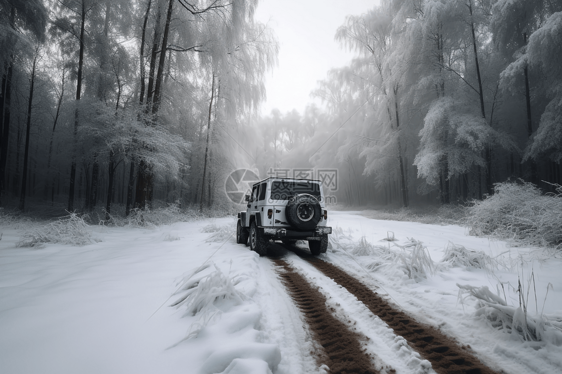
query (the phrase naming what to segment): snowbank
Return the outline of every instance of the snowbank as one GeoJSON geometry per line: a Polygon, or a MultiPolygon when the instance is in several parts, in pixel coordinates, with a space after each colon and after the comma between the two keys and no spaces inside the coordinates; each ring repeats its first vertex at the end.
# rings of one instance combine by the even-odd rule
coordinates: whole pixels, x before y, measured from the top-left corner
{"type": "MultiPolygon", "coordinates": [[[[220,373],[225,371],[231,373],[242,372],[261,373],[266,374],[275,371],[281,359],[280,351],[277,345],[265,343],[264,334],[260,331],[261,309],[252,299],[257,289],[256,279],[259,272],[259,255],[252,251],[248,255],[230,260],[229,272],[225,274],[216,264],[204,264],[183,279],[175,295],[179,298],[171,305],[183,311],[185,317],[191,317],[192,323],[186,338],[174,346],[198,347],[207,346],[204,362],[199,369],[200,374],[220,373]]],[[[207,230],[202,230],[220,232],[225,230],[207,230]]]]}
{"type": "Polygon", "coordinates": [[[420,321],[431,325],[471,347],[481,359],[493,368],[512,373],[557,373],[562,365],[562,289],[555,286],[562,284],[560,269],[562,262],[559,258],[552,258],[549,250],[530,247],[511,247],[505,242],[470,236],[461,226],[440,226],[409,222],[381,221],[341,212],[332,212],[330,224],[335,228],[330,240],[330,249],[323,259],[345,269],[381,294],[387,294],[388,300],[420,321]],[[520,304],[521,294],[525,300],[520,304]],[[520,281],[523,287],[517,288],[520,281]],[[530,283],[531,273],[534,277],[530,283]]]}
{"type": "Polygon", "coordinates": [[[3,374],[45,373],[119,374],[124,373],[241,373],[266,374],[275,370],[281,359],[278,344],[271,343],[263,323],[263,312],[256,294],[260,258],[246,247],[235,244],[235,226],[232,217],[213,220],[208,219],[162,226],[140,227],[119,227],[87,226],[88,233],[104,240],[81,246],[52,241],[32,248],[16,246],[24,232],[46,226],[38,223],[3,226],[0,247],[0,358],[3,374]],[[183,288],[197,277],[200,283],[187,285],[193,298],[186,298],[175,307],[167,307],[188,293],[183,288]],[[217,232],[231,232],[220,241],[210,238],[217,232]],[[214,232],[202,232],[212,223],[219,229],[214,232]],[[202,263],[210,266],[201,270],[202,263]]]}

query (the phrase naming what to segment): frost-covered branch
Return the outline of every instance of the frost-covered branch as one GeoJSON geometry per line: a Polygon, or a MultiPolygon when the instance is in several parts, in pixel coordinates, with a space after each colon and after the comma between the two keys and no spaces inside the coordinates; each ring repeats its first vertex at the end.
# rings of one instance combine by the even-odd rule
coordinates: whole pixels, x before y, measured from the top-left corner
{"type": "Polygon", "coordinates": [[[217,10],[221,9],[226,8],[232,5],[232,3],[221,4],[221,0],[215,0],[205,8],[198,8],[197,6],[190,3],[185,0],[178,0],[181,6],[185,8],[187,11],[193,15],[199,15],[207,12],[213,10],[217,10]]]}

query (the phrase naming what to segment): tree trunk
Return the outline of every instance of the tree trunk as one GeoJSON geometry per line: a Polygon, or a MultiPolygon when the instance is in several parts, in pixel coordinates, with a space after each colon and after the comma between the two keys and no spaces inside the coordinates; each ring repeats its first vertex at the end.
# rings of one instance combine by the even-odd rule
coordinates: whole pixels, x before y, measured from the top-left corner
{"type": "Polygon", "coordinates": [[[106,87],[106,81],[104,72],[107,70],[107,52],[109,49],[109,22],[111,10],[111,2],[107,0],[105,14],[103,34],[102,45],[102,52],[100,56],[100,70],[98,75],[98,79],[97,96],[100,101],[104,100],[106,95],[107,88],[106,87]]]}
{"type": "Polygon", "coordinates": [[[144,100],[145,88],[145,83],[146,75],[144,63],[144,51],[146,35],[146,30],[148,18],[151,7],[152,0],[149,0],[148,2],[146,11],[144,17],[142,30],[142,34],[140,48],[140,89],[139,102],[142,106],[144,100]]]}
{"type": "MultiPolygon", "coordinates": [[[[70,212],[74,211],[74,196],[76,172],[77,144],[77,134],[79,123],[79,111],[77,106],[75,113],[74,131],[73,144],[73,152],[71,165],[70,182],[69,188],[68,211],[70,212]]],[[[82,77],[84,57],[84,47],[85,21],[86,13],[84,0],[82,2],[81,20],[80,37],[79,41],[80,45],[78,70],[77,79],[76,100],[78,105],[81,98],[82,77]]]]}
{"type": "Polygon", "coordinates": [[[121,179],[121,183],[119,187],[118,185],[118,192],[117,194],[119,203],[122,204],[125,202],[124,193],[126,182],[126,165],[124,161],[122,163],[121,179]]]}
{"type": "Polygon", "coordinates": [[[30,133],[31,121],[32,105],[33,101],[34,85],[36,69],[36,65],[38,56],[38,50],[36,52],[33,63],[31,77],[28,108],[27,114],[26,133],[26,137],[23,168],[22,175],[22,180],[19,206],[19,210],[23,211],[25,206],[26,191],[27,185],[28,164],[29,156],[30,133]]]}
{"type": "MultiPolygon", "coordinates": [[[[530,87],[528,73],[528,64],[526,62],[524,68],[525,91],[527,122],[527,127],[528,139],[530,139],[533,133],[532,116],[531,106],[530,87]]],[[[531,171],[531,182],[535,184],[539,183],[538,182],[537,173],[537,166],[535,161],[533,159],[529,160],[531,171]]],[[[527,45],[527,34],[523,33],[524,40],[524,44],[527,45]]]]}
{"type": "MultiPolygon", "coordinates": [[[[152,167],[143,160],[140,160],[137,172],[135,202],[135,207],[142,209],[145,209],[147,203],[150,199],[152,195],[152,167]]],[[[150,65],[148,86],[147,93],[147,105],[145,111],[147,114],[152,112],[151,104],[153,100],[155,79],[154,73],[156,66],[156,61],[159,51],[160,30],[161,14],[160,6],[158,7],[157,14],[150,65]]],[[[139,146],[143,147],[146,146],[142,144],[139,146]]],[[[146,125],[151,125],[150,123],[146,125]]]]}
{"type": "Polygon", "coordinates": [[[89,211],[89,206],[90,200],[89,198],[91,190],[90,168],[89,164],[82,167],[80,175],[81,177],[79,183],[79,200],[82,196],[82,191],[84,191],[84,196],[85,204],[84,208],[89,211]]]}
{"type": "Polygon", "coordinates": [[[148,166],[144,160],[141,160],[138,167],[137,174],[135,194],[135,208],[141,209],[145,209],[148,196],[148,177],[149,170],[148,166]]]}
{"type": "MultiPolygon", "coordinates": [[[[102,45],[102,52],[100,58],[100,71],[98,75],[98,79],[97,96],[99,101],[104,101],[106,94],[106,80],[104,76],[104,72],[106,69],[107,61],[106,54],[109,48],[109,23],[111,7],[111,2],[107,1],[106,4],[102,45]]],[[[99,186],[99,170],[98,153],[96,152],[93,159],[93,163],[91,183],[90,194],[85,198],[89,200],[86,205],[90,211],[93,211],[97,203],[97,197],[99,186]]]]}
{"type": "Polygon", "coordinates": [[[469,187],[468,180],[468,173],[466,173],[462,175],[462,198],[463,202],[467,202],[468,200],[468,191],[469,187]]]}
{"type": "MultiPolygon", "coordinates": [[[[477,77],[479,89],[479,97],[480,101],[481,111],[482,118],[486,119],[483,88],[482,87],[482,82],[477,49],[474,24],[473,19],[472,0],[469,0],[468,6],[471,19],[470,20],[472,40],[473,42],[473,47],[477,77]]],[[[492,177],[491,179],[492,171],[492,161],[490,149],[488,145],[486,145],[485,153],[486,169],[486,192],[491,195],[492,189],[492,177]]]]}
{"type": "Polygon", "coordinates": [[[152,113],[155,114],[157,113],[160,105],[161,97],[161,89],[163,78],[163,74],[165,63],[166,51],[168,40],[169,30],[170,26],[174,0],[169,0],[169,2],[166,19],[165,27],[162,42],[160,48],[160,55],[157,74],[156,79],[154,96],[153,97],[152,113]]]}
{"type": "MultiPolygon", "coordinates": [[[[47,174],[50,175],[50,170],[52,154],[52,150],[55,132],[59,116],[60,116],[60,111],[64,95],[65,77],[66,73],[63,68],[62,77],[61,92],[57,103],[57,107],[52,130],[50,138],[49,147],[48,159],[47,168],[47,174]]],[[[47,181],[45,187],[45,196],[47,196],[47,181]]],[[[54,188],[54,177],[52,177],[52,181],[53,181],[52,185],[54,188]]]]}
{"type": "Polygon", "coordinates": [[[37,181],[38,177],[37,168],[37,163],[39,151],[39,147],[36,143],[34,150],[33,156],[31,159],[33,167],[30,174],[31,178],[30,179],[30,185],[28,191],[28,196],[34,196],[34,193],[37,189],[37,181]]]}
{"type": "Polygon", "coordinates": [[[2,86],[2,96],[1,100],[2,104],[2,111],[1,115],[2,123],[2,127],[1,132],[2,138],[0,142],[0,206],[2,206],[3,201],[2,201],[6,191],[5,180],[5,174],[7,161],[10,131],[11,93],[11,83],[13,72],[13,68],[10,62],[6,73],[3,77],[2,86]]]}
{"type": "MultiPolygon", "coordinates": [[[[20,166],[22,139],[22,133],[20,120],[18,115],[17,128],[16,144],[15,161],[15,172],[12,181],[12,192],[16,194],[20,193],[20,166]]],[[[8,183],[6,180],[6,190],[8,190],[8,183]]]]}
{"type": "MultiPolygon", "coordinates": [[[[11,101],[11,87],[13,72],[13,68],[12,63],[14,59],[13,54],[12,54],[7,65],[6,72],[2,78],[2,82],[0,102],[0,119],[1,123],[0,130],[0,208],[3,204],[3,200],[6,190],[5,176],[7,163],[10,129],[11,101]]],[[[14,29],[15,19],[15,9],[12,5],[10,12],[10,25],[12,29],[14,29]]]]}
{"type": "Polygon", "coordinates": [[[87,206],[89,211],[93,211],[97,203],[97,198],[99,175],[99,167],[98,156],[97,152],[94,156],[92,171],[91,186],[89,190],[89,194],[85,197],[89,200],[87,206]]]}
{"type": "Polygon", "coordinates": [[[477,166],[477,173],[478,179],[477,177],[478,187],[478,196],[479,200],[481,200],[483,199],[482,182],[482,171],[480,166],[477,166]]]}
{"type": "Polygon", "coordinates": [[[212,78],[212,84],[211,95],[208,114],[208,118],[207,137],[205,154],[204,161],[204,165],[202,178],[200,202],[199,211],[202,212],[203,208],[204,193],[205,183],[205,179],[209,150],[210,143],[211,123],[212,106],[213,104],[215,88],[215,76],[213,73],[212,78]]]}
{"type": "Polygon", "coordinates": [[[127,189],[126,208],[126,212],[125,213],[127,217],[130,213],[131,206],[133,201],[133,193],[135,185],[135,162],[133,158],[130,163],[129,180],[128,179],[127,189]]]}
{"type": "MultiPolygon", "coordinates": [[[[400,184],[403,207],[408,207],[409,204],[406,175],[405,174],[405,169],[403,161],[401,146],[400,137],[399,133],[397,141],[400,174],[400,184]]],[[[394,89],[395,113],[397,130],[400,131],[399,108],[398,110],[397,86],[394,89]]]]}
{"type": "MultiPolygon", "coordinates": [[[[526,63],[524,67],[525,89],[526,107],[527,121],[527,125],[528,139],[532,136],[533,131],[532,120],[531,106],[530,89],[528,74],[528,66],[526,63]]],[[[524,44],[527,45],[527,34],[523,33],[524,40],[524,44]]]]}
{"type": "MultiPolygon", "coordinates": [[[[146,31],[148,18],[151,8],[152,0],[148,0],[147,6],[143,22],[141,42],[139,55],[140,63],[140,88],[139,103],[142,107],[143,102],[144,102],[146,79],[144,56],[144,51],[146,40],[146,31]]],[[[133,192],[135,188],[135,182],[141,184],[145,184],[145,176],[140,172],[141,168],[140,167],[138,173],[138,178],[135,178],[135,162],[134,157],[131,160],[129,174],[129,179],[127,185],[126,212],[125,213],[127,217],[130,213],[131,207],[133,203],[133,192]]],[[[157,48],[157,35],[159,24],[160,12],[158,11],[157,23],[155,29],[155,33],[149,75],[149,86],[148,91],[152,91],[152,80],[154,72],[155,48],[157,48]]],[[[135,198],[135,206],[140,206],[141,202],[136,200],[138,195],[135,198]]],[[[146,201],[145,197],[140,200],[146,201]]]]}
{"type": "Polygon", "coordinates": [[[146,113],[150,113],[151,109],[150,107],[153,100],[155,77],[154,75],[156,67],[156,61],[159,51],[160,33],[161,11],[159,6],[157,10],[156,22],[154,30],[153,44],[152,48],[150,64],[149,71],[147,95],[147,101],[146,113]]]}
{"type": "Polygon", "coordinates": [[[212,162],[212,149],[209,149],[209,157],[208,164],[209,162],[208,182],[208,189],[207,208],[210,208],[212,204],[212,166],[211,168],[212,162]]]}
{"type": "Polygon", "coordinates": [[[114,191],[114,176],[115,172],[114,159],[114,152],[111,150],[109,154],[108,178],[108,185],[106,203],[106,211],[105,220],[107,221],[110,219],[111,205],[113,195],[114,191]]]}
{"type": "Polygon", "coordinates": [[[470,19],[471,28],[471,32],[473,44],[473,48],[475,60],[475,64],[479,89],[479,94],[482,118],[486,118],[483,92],[481,76],[479,65],[479,62],[477,48],[473,18],[472,4],[472,0],[469,0],[469,6],[468,4],[471,20],[470,19]]]}

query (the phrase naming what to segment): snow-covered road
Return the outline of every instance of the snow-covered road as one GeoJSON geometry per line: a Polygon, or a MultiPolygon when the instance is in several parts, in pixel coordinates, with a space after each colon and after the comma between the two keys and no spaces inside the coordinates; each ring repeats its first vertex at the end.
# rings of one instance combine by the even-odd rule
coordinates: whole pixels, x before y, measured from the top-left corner
{"type": "MultiPolygon", "coordinates": [[[[257,255],[234,241],[235,221],[233,217],[176,224],[154,228],[91,228],[101,242],[80,247],[50,243],[41,249],[15,248],[23,228],[1,227],[0,258],[0,373],[266,373],[270,370],[278,374],[325,373],[310,353],[318,348],[299,310],[287,292],[271,260],[257,255]]],[[[398,308],[467,345],[491,368],[508,373],[560,373],[562,366],[562,341],[558,341],[562,324],[562,262],[543,251],[530,248],[511,248],[502,242],[468,236],[465,228],[368,219],[357,212],[333,212],[329,218],[334,230],[329,251],[322,259],[343,269],[388,298],[398,308]],[[477,300],[466,294],[459,300],[459,285],[486,286],[496,295],[497,288],[508,306],[519,307],[517,289],[518,277],[523,282],[529,316],[548,316],[547,335],[542,342],[524,342],[519,335],[495,329],[485,319],[476,317],[477,300]],[[482,268],[460,265],[447,258],[444,250],[461,247],[489,255],[482,268]],[[432,257],[413,256],[415,247],[432,257]],[[395,241],[383,240],[395,236],[395,241]]],[[[401,373],[427,372],[426,363],[408,349],[396,349],[397,338],[384,322],[377,319],[353,296],[286,248],[278,246],[278,254],[324,294],[340,319],[351,319],[370,340],[366,347],[386,365],[401,373]]]]}

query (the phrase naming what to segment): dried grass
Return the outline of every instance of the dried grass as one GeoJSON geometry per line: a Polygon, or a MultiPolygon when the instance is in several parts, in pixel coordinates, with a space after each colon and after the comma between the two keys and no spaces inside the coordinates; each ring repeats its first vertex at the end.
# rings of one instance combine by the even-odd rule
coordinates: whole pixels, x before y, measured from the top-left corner
{"type": "Polygon", "coordinates": [[[449,242],[449,243],[445,251],[445,254],[441,262],[449,264],[452,266],[481,269],[490,270],[497,268],[497,261],[493,259],[482,251],[475,251],[466,249],[464,246],[449,242]]]}
{"type": "Polygon", "coordinates": [[[403,246],[393,244],[401,249],[401,251],[395,253],[395,257],[394,261],[405,273],[409,278],[417,282],[427,278],[435,273],[436,267],[427,249],[422,242],[411,238],[409,238],[409,243],[403,246]]]}
{"type": "Polygon", "coordinates": [[[475,317],[485,321],[491,327],[497,330],[507,333],[519,340],[531,342],[548,342],[559,346],[562,345],[562,331],[556,320],[552,322],[542,313],[532,316],[527,312],[527,300],[524,296],[525,293],[519,280],[519,287],[517,290],[520,296],[520,305],[516,307],[508,305],[506,301],[499,296],[491,292],[486,286],[478,287],[456,284],[459,288],[459,302],[464,302],[466,298],[470,296],[478,300],[476,307],[475,317]]]}

